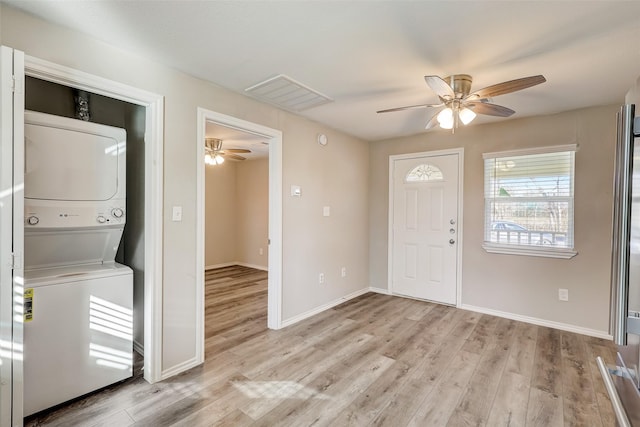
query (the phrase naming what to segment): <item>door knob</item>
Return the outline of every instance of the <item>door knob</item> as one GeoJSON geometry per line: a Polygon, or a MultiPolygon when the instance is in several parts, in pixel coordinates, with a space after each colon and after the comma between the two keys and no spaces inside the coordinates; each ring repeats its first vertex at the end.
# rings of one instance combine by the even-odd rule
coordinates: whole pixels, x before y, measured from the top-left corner
{"type": "Polygon", "coordinates": [[[454,239],[450,239],[449,242],[449,244],[453,245],[455,242],[455,240],[454,239]]]}

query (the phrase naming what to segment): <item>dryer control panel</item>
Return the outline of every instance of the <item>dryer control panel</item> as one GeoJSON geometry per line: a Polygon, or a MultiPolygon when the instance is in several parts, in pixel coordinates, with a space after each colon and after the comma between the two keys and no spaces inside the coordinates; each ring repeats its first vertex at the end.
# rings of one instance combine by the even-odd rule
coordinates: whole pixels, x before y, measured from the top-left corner
{"type": "Polygon", "coordinates": [[[124,201],[112,201],[105,203],[79,204],[80,203],[54,203],[46,204],[41,201],[36,204],[25,203],[25,231],[31,229],[72,228],[98,227],[102,226],[117,225],[121,226],[125,224],[126,220],[125,207],[124,201]]]}

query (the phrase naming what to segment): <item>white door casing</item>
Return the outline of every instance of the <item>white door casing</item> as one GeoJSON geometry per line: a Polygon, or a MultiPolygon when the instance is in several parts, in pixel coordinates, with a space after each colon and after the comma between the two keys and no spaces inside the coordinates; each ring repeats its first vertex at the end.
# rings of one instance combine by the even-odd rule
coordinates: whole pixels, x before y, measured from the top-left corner
{"type": "Polygon", "coordinates": [[[267,326],[271,329],[280,329],[282,325],[282,232],[283,225],[282,204],[282,131],[231,116],[198,107],[197,114],[198,133],[196,143],[198,147],[196,192],[197,196],[196,245],[197,293],[199,311],[197,315],[199,324],[198,345],[201,364],[204,360],[204,274],[205,264],[204,260],[205,210],[204,206],[205,196],[204,144],[207,122],[261,136],[267,140],[269,145],[269,202],[268,237],[269,241],[268,252],[268,301],[267,326]]]}
{"type": "Polygon", "coordinates": [[[390,162],[390,288],[392,293],[447,304],[455,305],[459,304],[461,229],[461,184],[462,150],[449,150],[444,152],[424,153],[391,157],[390,162]]]}
{"type": "Polygon", "coordinates": [[[164,97],[147,91],[27,55],[24,66],[26,75],[47,81],[87,91],[145,107],[146,111],[145,124],[145,202],[144,249],[145,253],[144,298],[144,379],[152,384],[165,378],[162,363],[162,333],[163,241],[163,177],[164,97]]]}
{"type": "Polygon", "coordinates": [[[22,360],[24,299],[23,294],[23,204],[24,154],[23,143],[24,121],[24,53],[1,45],[0,50],[0,223],[0,425],[21,426],[23,419],[22,400],[23,380],[23,367],[22,360]]]}

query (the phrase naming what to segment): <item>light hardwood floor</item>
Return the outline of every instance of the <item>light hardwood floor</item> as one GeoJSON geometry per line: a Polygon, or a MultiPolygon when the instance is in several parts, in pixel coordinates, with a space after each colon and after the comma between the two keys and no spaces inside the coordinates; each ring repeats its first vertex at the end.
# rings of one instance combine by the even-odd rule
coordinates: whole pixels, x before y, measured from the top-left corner
{"type": "Polygon", "coordinates": [[[615,426],[614,416],[594,360],[601,354],[609,364],[614,362],[614,348],[611,342],[420,301],[369,293],[282,330],[273,331],[266,329],[267,273],[238,266],[206,272],[206,364],[160,383],[149,385],[138,375],[123,383],[105,389],[53,411],[26,420],[26,425],[69,426],[324,426],[373,425],[402,426],[615,426]]]}

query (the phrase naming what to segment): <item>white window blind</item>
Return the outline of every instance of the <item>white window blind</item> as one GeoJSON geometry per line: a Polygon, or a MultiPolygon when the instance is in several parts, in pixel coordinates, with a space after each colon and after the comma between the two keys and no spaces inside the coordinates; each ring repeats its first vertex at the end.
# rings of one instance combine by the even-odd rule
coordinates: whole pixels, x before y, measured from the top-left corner
{"type": "Polygon", "coordinates": [[[575,145],[560,146],[541,149],[484,154],[485,170],[485,245],[512,247],[527,247],[531,250],[551,251],[573,249],[574,209],[574,181],[575,145]]]}

